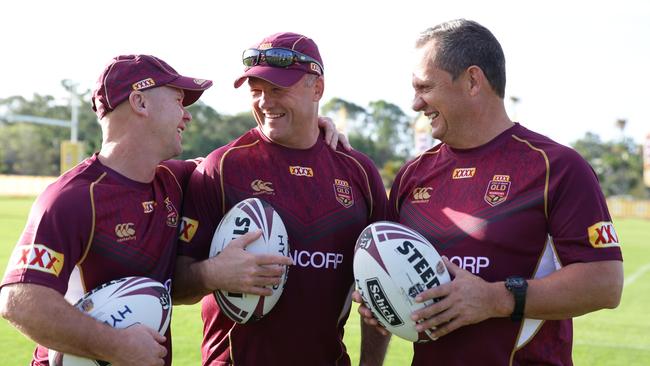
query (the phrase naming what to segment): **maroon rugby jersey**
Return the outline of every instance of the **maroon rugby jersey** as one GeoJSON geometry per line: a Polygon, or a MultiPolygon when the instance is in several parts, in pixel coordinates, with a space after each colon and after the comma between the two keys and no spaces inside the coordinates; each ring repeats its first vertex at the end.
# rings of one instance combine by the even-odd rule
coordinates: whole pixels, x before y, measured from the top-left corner
{"type": "MultiPolygon", "coordinates": [[[[504,281],[508,276],[519,275],[528,278],[540,278],[570,263],[622,259],[619,243],[595,173],[578,153],[547,138],[516,124],[490,142],[478,148],[463,150],[452,149],[445,144],[439,144],[404,166],[398,175],[391,191],[389,216],[423,234],[438,250],[456,264],[488,281],[504,281]]],[[[525,365],[537,364],[552,365],[572,365],[572,320],[552,321],[527,319],[516,323],[507,318],[493,318],[480,323],[463,327],[433,342],[414,345],[413,365],[525,365]]]]}
{"type": "MultiPolygon", "coordinates": [[[[180,219],[179,211],[182,199],[182,190],[195,166],[195,162],[167,161],[157,167],[154,180],[150,183],[142,183],[131,180],[102,165],[95,154],[61,176],[40,195],[32,207],[26,226],[14,250],[1,286],[12,283],[32,283],[50,287],[63,294],[69,302],[74,303],[86,292],[110,280],[128,276],[143,276],[155,279],[170,289],[176,254],[177,229],[180,219]]],[[[34,354],[33,365],[48,365],[46,348],[38,346],[34,354]]],[[[166,335],[168,352],[166,364],[171,365],[171,339],[169,329],[166,335]]]]}
{"type": "Polygon", "coordinates": [[[235,324],[220,311],[212,294],[202,300],[202,314],[204,322],[204,336],[202,351],[204,365],[349,365],[350,361],[343,343],[343,327],[350,309],[350,295],[353,284],[352,261],[355,242],[359,234],[366,225],[385,218],[386,194],[378,173],[372,162],[359,152],[333,151],[319,138],[314,146],[305,150],[294,150],[272,143],[255,128],[235,141],[211,153],[192,175],[185,200],[179,247],[180,253],[199,259],[207,258],[214,231],[223,215],[238,202],[249,197],[257,197],[271,204],[281,217],[287,229],[291,256],[296,264],[291,267],[284,292],[271,312],[258,322],[245,325],[235,324]]]}

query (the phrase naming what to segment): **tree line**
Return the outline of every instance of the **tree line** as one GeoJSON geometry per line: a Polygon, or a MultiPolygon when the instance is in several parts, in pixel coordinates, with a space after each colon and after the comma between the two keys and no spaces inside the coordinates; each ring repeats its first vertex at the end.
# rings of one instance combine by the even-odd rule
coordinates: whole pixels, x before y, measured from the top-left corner
{"type": "MultiPolygon", "coordinates": [[[[386,187],[390,187],[399,168],[414,155],[413,118],[404,113],[398,106],[383,100],[373,101],[364,107],[336,97],[321,105],[321,113],[337,121],[346,121],[345,131],[353,147],[369,156],[380,171],[386,187]]],[[[0,118],[0,174],[35,175],[57,176],[60,171],[60,142],[70,138],[70,130],[65,128],[27,123],[10,123],[0,118]]],[[[629,195],[639,198],[646,198],[650,196],[642,181],[643,167],[641,147],[630,138],[624,137],[615,141],[602,141],[598,135],[588,132],[584,137],[571,144],[592,166],[600,179],[601,186],[606,196],[629,195]]],[[[180,158],[186,159],[209,154],[213,149],[226,144],[256,125],[253,115],[249,111],[233,115],[226,115],[199,101],[188,108],[194,118],[183,134],[184,149],[180,158]]],[[[49,95],[34,94],[31,98],[16,96],[0,99],[0,117],[4,114],[30,115],[65,120],[70,120],[70,106],[49,95]]],[[[85,144],[85,157],[99,150],[101,143],[101,131],[95,115],[90,106],[90,92],[86,91],[80,97],[78,138],[85,144]]],[[[66,80],[61,83],[66,87],[66,80]]]]}

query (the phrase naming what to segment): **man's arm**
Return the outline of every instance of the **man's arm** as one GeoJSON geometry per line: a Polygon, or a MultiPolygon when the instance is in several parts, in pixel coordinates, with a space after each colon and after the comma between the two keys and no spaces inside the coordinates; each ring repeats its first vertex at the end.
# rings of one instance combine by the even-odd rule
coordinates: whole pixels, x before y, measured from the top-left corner
{"type": "Polygon", "coordinates": [[[187,256],[179,256],[177,260],[172,295],[174,304],[192,304],[197,302],[204,296],[218,289],[233,292],[245,293],[263,296],[268,296],[272,294],[272,290],[266,286],[279,284],[285,270],[284,266],[292,264],[291,258],[279,255],[253,254],[243,250],[246,246],[256,240],[261,235],[261,231],[250,232],[234,240],[217,256],[199,261],[187,256]]]}
{"type": "Polygon", "coordinates": [[[360,362],[360,366],[372,366],[376,365],[379,366],[383,364],[390,339],[390,334],[382,334],[377,327],[367,324],[362,317],[360,320],[361,326],[361,339],[360,362]]]}
{"type": "Polygon", "coordinates": [[[115,366],[134,365],[162,365],[167,351],[161,344],[166,339],[154,330],[142,325],[121,329],[113,328],[92,318],[70,305],[60,293],[48,287],[26,283],[17,283],[4,286],[0,293],[0,314],[22,333],[40,345],[62,352],[111,362],[115,366]]]}
{"type": "MultiPolygon", "coordinates": [[[[524,312],[526,318],[549,320],[566,319],[605,308],[615,308],[619,304],[623,286],[623,262],[614,260],[570,264],[543,278],[529,280],[524,312]]],[[[454,280],[438,287],[427,290],[416,297],[417,301],[443,297],[440,301],[413,313],[413,320],[427,319],[417,326],[418,332],[427,328],[437,327],[432,335],[438,338],[463,326],[480,322],[493,317],[509,317],[514,307],[514,298],[501,282],[489,283],[450,262],[447,258],[442,257],[451,274],[455,276],[454,280]]]]}

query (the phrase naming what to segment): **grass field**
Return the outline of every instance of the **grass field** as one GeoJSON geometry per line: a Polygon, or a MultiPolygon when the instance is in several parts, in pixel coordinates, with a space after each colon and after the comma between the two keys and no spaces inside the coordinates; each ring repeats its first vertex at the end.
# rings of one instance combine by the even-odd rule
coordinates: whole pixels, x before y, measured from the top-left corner
{"type": "MultiPolygon", "coordinates": [[[[650,365],[650,222],[638,220],[622,220],[616,220],[616,228],[623,245],[625,273],[625,287],[621,304],[617,309],[600,311],[577,318],[574,323],[574,365],[650,365]]],[[[202,328],[198,306],[180,306],[175,308],[172,325],[174,334],[174,366],[191,366],[200,364],[200,343],[202,328]]],[[[0,268],[3,273],[11,251],[23,228],[32,199],[28,198],[12,198],[0,197],[0,268]]],[[[1,365],[28,365],[33,349],[33,343],[20,334],[4,320],[0,320],[0,352],[2,356],[1,365]]],[[[385,365],[409,365],[412,353],[410,343],[394,337],[387,355],[385,365]]],[[[345,341],[353,361],[353,365],[358,364],[359,334],[359,322],[355,306],[346,327],[345,341]]]]}

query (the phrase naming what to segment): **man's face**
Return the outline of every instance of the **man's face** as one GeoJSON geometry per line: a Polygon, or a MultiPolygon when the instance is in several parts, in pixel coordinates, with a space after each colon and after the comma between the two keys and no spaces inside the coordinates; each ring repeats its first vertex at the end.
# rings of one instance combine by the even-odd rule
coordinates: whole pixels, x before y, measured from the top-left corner
{"type": "Polygon", "coordinates": [[[321,78],[309,81],[314,76],[306,74],[303,78],[288,88],[283,88],[261,79],[252,77],[248,81],[250,89],[253,113],[263,134],[273,141],[281,145],[294,148],[302,148],[305,140],[309,139],[317,128],[317,108],[323,89],[323,83],[321,78]]]}
{"type": "Polygon", "coordinates": [[[191,115],[182,104],[184,94],[183,90],[166,86],[145,90],[150,116],[147,127],[151,142],[157,145],[160,153],[160,157],[164,160],[177,156],[182,152],[182,133],[186,126],[191,120],[191,115]]]}
{"type": "Polygon", "coordinates": [[[412,78],[412,84],[415,93],[412,108],[416,111],[421,111],[429,118],[432,128],[433,137],[447,143],[453,144],[460,134],[459,118],[463,108],[463,96],[460,78],[454,81],[451,74],[437,67],[434,62],[436,56],[435,41],[432,41],[416,50],[415,63],[412,78]]]}

